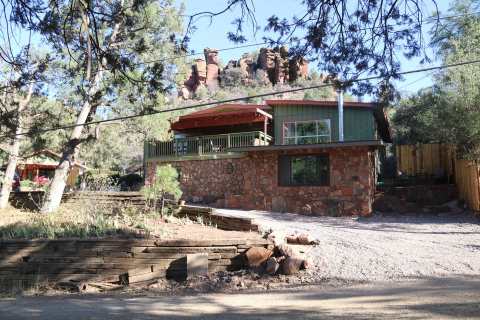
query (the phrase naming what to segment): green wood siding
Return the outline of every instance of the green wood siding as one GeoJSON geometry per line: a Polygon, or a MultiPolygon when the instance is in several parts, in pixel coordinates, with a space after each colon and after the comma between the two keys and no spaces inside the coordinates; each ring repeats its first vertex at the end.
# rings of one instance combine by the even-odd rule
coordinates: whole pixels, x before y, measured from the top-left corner
{"type": "MultiPolygon", "coordinates": [[[[330,119],[332,134],[332,142],[338,141],[338,111],[336,107],[313,106],[303,105],[295,105],[293,106],[278,106],[273,108],[274,124],[275,144],[283,144],[283,137],[282,126],[284,122],[330,119]]],[[[344,110],[344,141],[374,140],[376,138],[375,133],[375,126],[373,114],[373,110],[369,109],[353,108],[346,107],[344,110]]]]}

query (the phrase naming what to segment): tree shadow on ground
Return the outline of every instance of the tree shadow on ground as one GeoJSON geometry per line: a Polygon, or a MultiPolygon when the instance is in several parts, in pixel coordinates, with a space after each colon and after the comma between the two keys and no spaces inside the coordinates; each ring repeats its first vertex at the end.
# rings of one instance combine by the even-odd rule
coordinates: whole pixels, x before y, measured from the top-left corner
{"type": "Polygon", "coordinates": [[[0,307],[2,311],[2,319],[63,319],[67,314],[69,319],[171,319],[175,320],[186,319],[223,319],[227,320],[246,319],[349,319],[353,320],[368,319],[415,319],[452,317],[457,318],[476,317],[480,312],[478,301],[480,294],[480,278],[448,278],[446,279],[426,279],[410,282],[383,284],[327,289],[312,288],[308,289],[256,293],[252,292],[228,295],[215,295],[136,297],[90,295],[69,297],[43,297],[21,298],[14,301],[0,300],[0,307]]]}

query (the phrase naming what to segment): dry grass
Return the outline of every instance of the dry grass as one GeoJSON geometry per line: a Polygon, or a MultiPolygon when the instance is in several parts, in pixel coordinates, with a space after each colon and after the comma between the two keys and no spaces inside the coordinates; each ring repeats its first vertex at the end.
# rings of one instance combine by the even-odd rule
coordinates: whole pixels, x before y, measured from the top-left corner
{"type": "Polygon", "coordinates": [[[65,204],[56,212],[48,214],[44,214],[12,208],[0,210],[0,239],[29,239],[44,238],[48,239],[69,238],[92,238],[115,237],[134,237],[165,236],[168,232],[168,227],[158,213],[150,212],[145,212],[136,208],[123,205],[103,205],[85,201],[79,203],[65,204]]]}

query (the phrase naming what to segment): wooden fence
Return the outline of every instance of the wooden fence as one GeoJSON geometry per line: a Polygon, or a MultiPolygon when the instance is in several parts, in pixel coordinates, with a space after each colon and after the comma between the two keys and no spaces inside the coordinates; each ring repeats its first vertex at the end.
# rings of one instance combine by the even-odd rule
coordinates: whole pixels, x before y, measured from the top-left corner
{"type": "Polygon", "coordinates": [[[476,163],[472,161],[467,160],[463,160],[457,159],[455,163],[456,175],[456,181],[459,197],[461,199],[465,201],[469,208],[477,212],[480,212],[480,166],[476,163]]]}
{"type": "Polygon", "coordinates": [[[438,176],[451,177],[455,176],[455,146],[450,144],[420,144],[416,145],[396,145],[397,170],[408,176],[418,176],[422,175],[431,176],[438,176]]]}
{"type": "Polygon", "coordinates": [[[455,146],[450,144],[419,144],[417,145],[396,145],[397,170],[408,176],[444,176],[448,178],[452,177],[454,181],[457,186],[458,193],[458,197],[466,202],[469,208],[474,211],[480,212],[480,166],[474,162],[467,160],[456,159],[455,146]]]}

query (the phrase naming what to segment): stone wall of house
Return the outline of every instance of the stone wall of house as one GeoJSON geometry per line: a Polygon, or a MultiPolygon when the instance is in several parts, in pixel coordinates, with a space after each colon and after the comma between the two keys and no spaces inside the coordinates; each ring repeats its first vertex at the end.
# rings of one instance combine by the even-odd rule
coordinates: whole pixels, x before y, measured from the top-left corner
{"type": "MultiPolygon", "coordinates": [[[[367,215],[371,213],[375,185],[374,178],[374,153],[365,147],[359,148],[320,149],[284,152],[275,151],[269,152],[257,152],[250,155],[249,167],[255,168],[255,173],[245,176],[244,192],[241,202],[241,207],[248,209],[259,209],[283,212],[292,212],[316,215],[367,215]],[[330,164],[330,186],[304,186],[286,187],[278,185],[278,158],[279,154],[309,154],[328,153],[330,164]]],[[[236,206],[239,204],[229,202],[227,197],[226,202],[227,206],[236,206]]]]}
{"type": "MultiPolygon", "coordinates": [[[[281,212],[292,212],[310,215],[366,215],[371,214],[375,188],[374,173],[374,152],[367,147],[354,147],[350,148],[326,149],[313,149],[289,151],[265,151],[251,152],[244,158],[212,160],[182,161],[171,163],[181,171],[181,183],[185,198],[188,202],[194,200],[223,207],[232,208],[265,210],[281,212]],[[278,155],[283,154],[320,154],[329,154],[330,168],[330,186],[304,186],[286,187],[278,185],[278,155]]],[[[151,173],[156,164],[154,163],[148,166],[151,173]]]]}
{"type": "MultiPolygon", "coordinates": [[[[244,190],[244,179],[243,168],[248,167],[249,157],[241,158],[219,159],[205,160],[192,160],[171,162],[170,164],[178,169],[181,186],[183,193],[183,198],[188,202],[201,202],[211,205],[222,199],[235,195],[243,194],[244,190]]],[[[150,177],[154,176],[156,166],[163,164],[160,162],[149,162],[147,165],[147,181],[150,181],[150,177]]]]}

